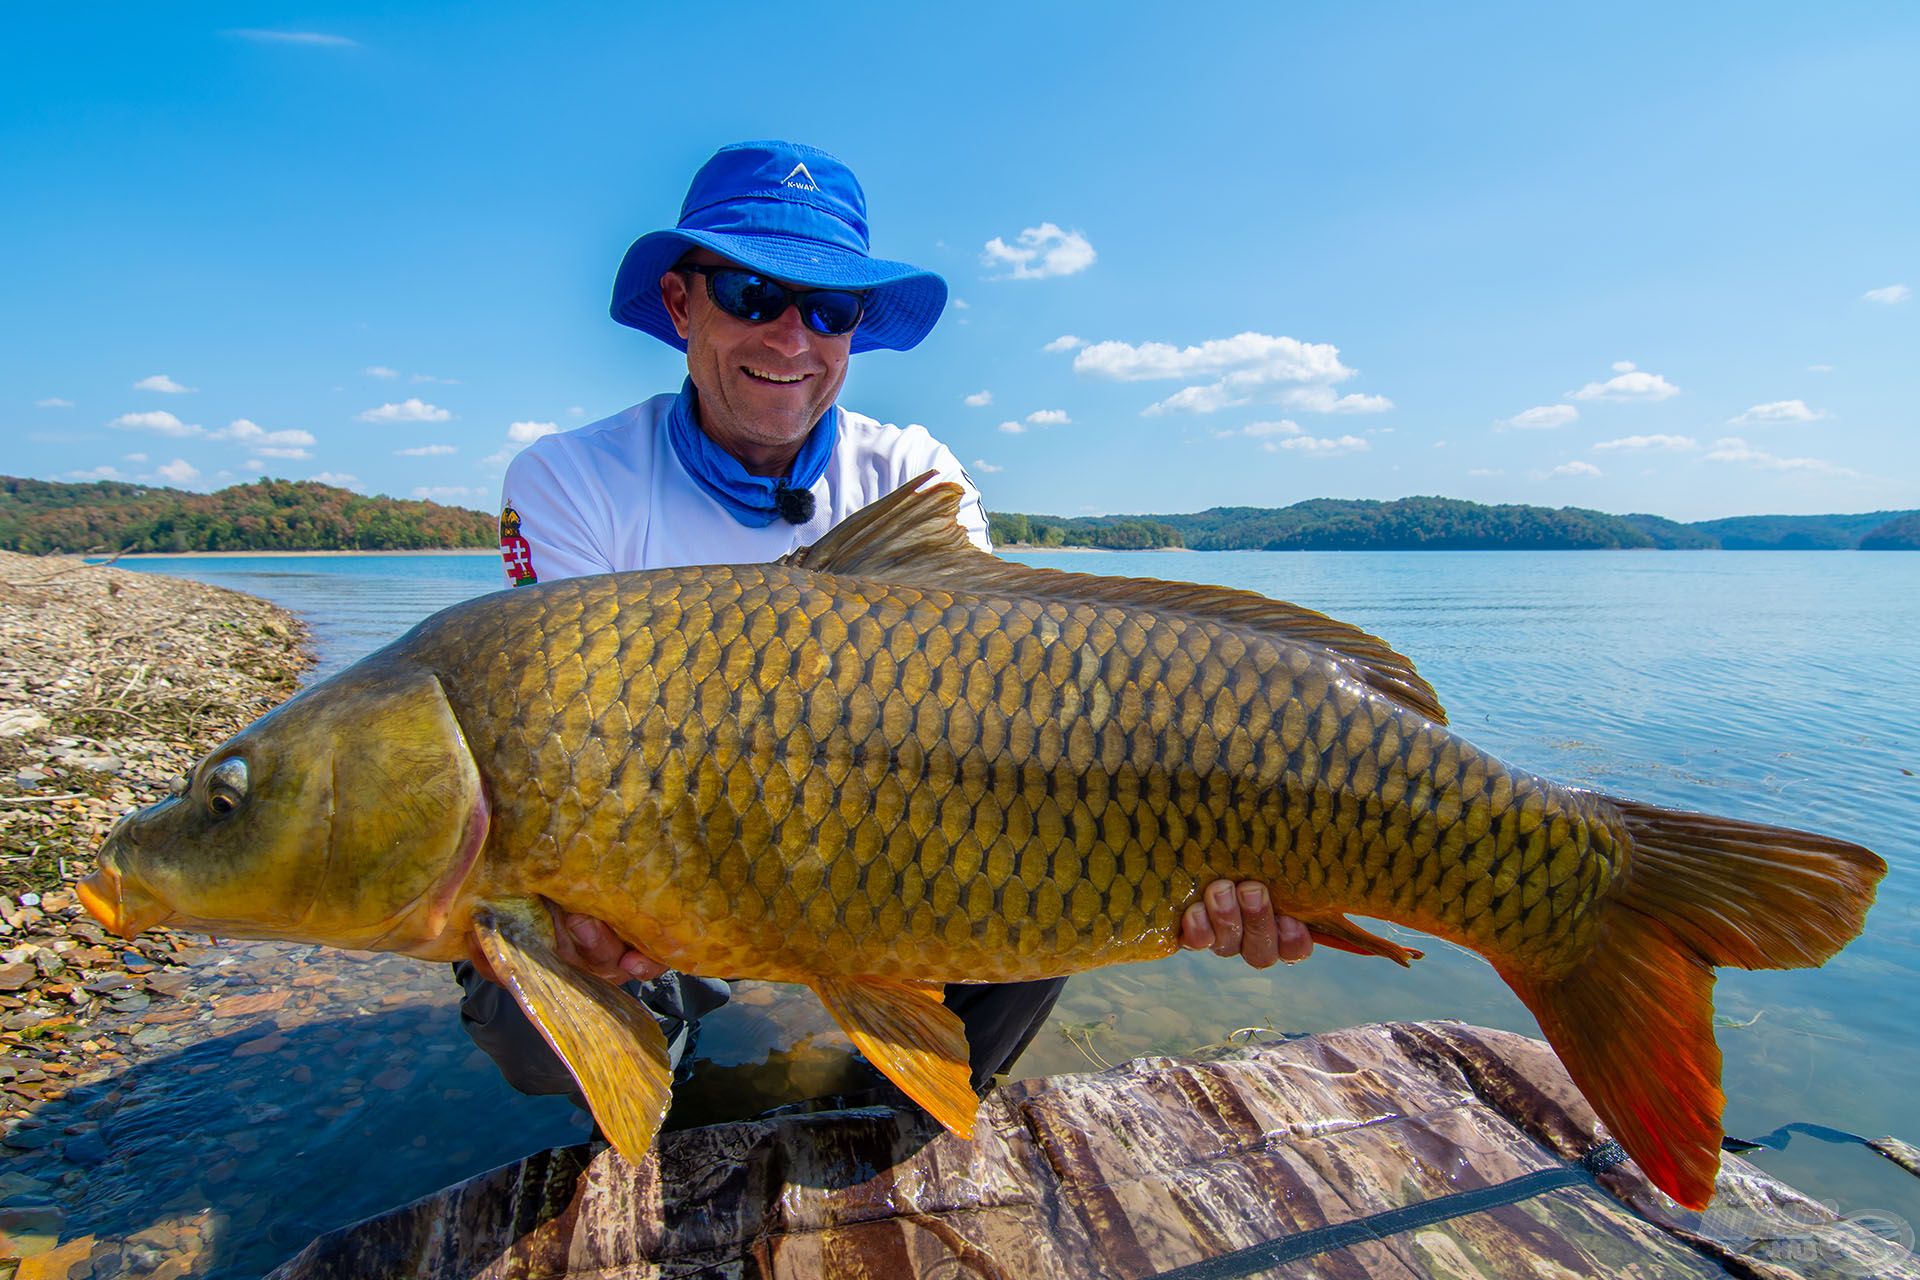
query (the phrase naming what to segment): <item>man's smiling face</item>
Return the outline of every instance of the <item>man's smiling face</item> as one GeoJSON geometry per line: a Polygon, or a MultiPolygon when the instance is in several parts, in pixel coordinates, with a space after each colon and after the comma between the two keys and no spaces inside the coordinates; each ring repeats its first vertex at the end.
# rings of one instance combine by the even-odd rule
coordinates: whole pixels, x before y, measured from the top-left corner
{"type": "MultiPolygon", "coordinates": [[[[662,298],[678,332],[688,343],[688,372],[699,394],[699,423],[707,435],[742,462],[751,474],[782,476],[813,426],[834,403],[844,383],[852,335],[824,336],[805,327],[797,307],[790,307],[772,321],[757,324],[735,318],[714,305],[700,276],[671,270],[661,278],[662,298]]],[[[684,261],[704,265],[738,265],[701,249],[690,253],[684,261]]]]}

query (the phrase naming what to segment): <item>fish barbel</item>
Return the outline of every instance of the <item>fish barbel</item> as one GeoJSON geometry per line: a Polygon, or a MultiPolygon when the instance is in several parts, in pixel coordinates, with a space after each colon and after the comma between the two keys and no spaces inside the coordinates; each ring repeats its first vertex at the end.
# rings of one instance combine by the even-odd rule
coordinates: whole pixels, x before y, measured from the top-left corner
{"type": "Polygon", "coordinates": [[[548,906],[595,915],[675,969],[808,984],[877,1067],[951,1130],[969,1136],[976,1110],[961,1022],[941,1004],[941,982],[1035,979],[1172,953],[1182,912],[1213,878],[1257,879],[1323,943],[1408,964],[1420,954],[1354,924],[1348,912],[1407,925],[1482,953],[1524,1001],[1597,1113],[1655,1183],[1686,1205],[1705,1206],[1717,1171],[1722,1100],[1711,1007],[1713,968],[1818,966],[1859,933],[1885,863],[1841,840],[1640,804],[1558,785],[1504,765],[1451,732],[1429,685],[1385,643],[1317,613],[1240,591],[1031,569],[979,552],[954,520],[959,490],[914,482],[776,564],[669,569],[557,581],[459,604],[269,714],[212,752],[172,796],[117,825],[80,895],[97,918],[127,936],[159,923],[457,960],[477,947],[564,1058],[612,1144],[637,1161],[651,1144],[670,1099],[666,1047],[653,1018],[620,989],[558,960],[548,906]]]}

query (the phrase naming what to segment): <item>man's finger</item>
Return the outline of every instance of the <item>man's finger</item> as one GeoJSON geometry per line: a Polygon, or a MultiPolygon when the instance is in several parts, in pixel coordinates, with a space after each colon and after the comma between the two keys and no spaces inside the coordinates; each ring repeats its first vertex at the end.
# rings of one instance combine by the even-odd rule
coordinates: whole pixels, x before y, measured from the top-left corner
{"type": "Polygon", "coordinates": [[[1181,945],[1187,949],[1194,950],[1210,948],[1215,943],[1215,935],[1203,903],[1195,901],[1183,914],[1181,925],[1181,945]]]}
{"type": "Polygon", "coordinates": [[[1290,965],[1307,958],[1314,950],[1314,942],[1306,925],[1290,916],[1282,916],[1279,920],[1279,958],[1290,965]]]}
{"type": "Polygon", "coordinates": [[[572,912],[565,917],[560,950],[563,959],[608,981],[623,982],[628,976],[618,963],[628,947],[609,927],[594,918],[572,912]]]}
{"type": "Polygon", "coordinates": [[[1233,881],[1216,880],[1207,887],[1204,897],[1206,912],[1215,935],[1212,949],[1220,956],[1239,955],[1242,945],[1243,927],[1241,913],[1233,881]]]}
{"type": "Polygon", "coordinates": [[[1278,924],[1265,886],[1257,882],[1244,881],[1235,888],[1243,927],[1243,937],[1240,954],[1247,963],[1257,969],[1264,969],[1278,962],[1280,957],[1278,924]]]}

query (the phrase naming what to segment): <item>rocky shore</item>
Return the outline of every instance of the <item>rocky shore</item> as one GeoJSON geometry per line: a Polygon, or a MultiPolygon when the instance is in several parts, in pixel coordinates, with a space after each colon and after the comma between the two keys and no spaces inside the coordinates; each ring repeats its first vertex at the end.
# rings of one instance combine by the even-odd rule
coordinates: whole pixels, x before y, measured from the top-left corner
{"type": "MultiPolygon", "coordinates": [[[[179,1255],[191,1241],[95,1259],[96,1241],[60,1241],[71,1207],[84,1198],[90,1169],[109,1155],[97,1124],[117,1100],[107,1091],[83,1112],[53,1105],[76,1091],[99,1085],[171,1036],[170,1027],[210,1013],[186,966],[206,940],[161,932],[127,943],[100,930],[77,903],[72,884],[92,870],[93,853],[120,814],[158,799],[208,748],[289,696],[309,662],[299,621],[267,602],[204,585],[65,558],[0,554],[0,1046],[0,1153],[9,1157],[0,1178],[0,1278],[190,1275],[179,1255]],[[57,1144],[60,1172],[49,1180],[43,1159],[57,1144]]],[[[228,1002],[221,1012],[236,1019],[252,1011],[228,1002]]]]}

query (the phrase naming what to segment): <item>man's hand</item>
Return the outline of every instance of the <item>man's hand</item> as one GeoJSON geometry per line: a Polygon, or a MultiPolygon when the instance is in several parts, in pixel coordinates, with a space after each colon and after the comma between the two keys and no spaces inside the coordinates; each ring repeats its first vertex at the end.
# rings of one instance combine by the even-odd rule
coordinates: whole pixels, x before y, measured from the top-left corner
{"type": "Polygon", "coordinates": [[[1252,967],[1262,970],[1281,960],[1291,965],[1309,956],[1314,945],[1305,925],[1290,916],[1275,916],[1266,885],[1255,881],[1234,882],[1222,879],[1208,885],[1200,900],[1187,909],[1181,921],[1181,944],[1188,949],[1209,948],[1222,957],[1238,954],[1252,967]]]}
{"type": "MultiPolygon", "coordinates": [[[[557,954],[567,963],[617,985],[633,980],[649,980],[667,972],[667,967],[632,947],[603,921],[579,913],[564,913],[548,902],[554,921],[557,954]]],[[[471,959],[476,971],[485,979],[499,986],[499,978],[477,945],[471,948],[471,959]]]]}

